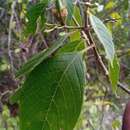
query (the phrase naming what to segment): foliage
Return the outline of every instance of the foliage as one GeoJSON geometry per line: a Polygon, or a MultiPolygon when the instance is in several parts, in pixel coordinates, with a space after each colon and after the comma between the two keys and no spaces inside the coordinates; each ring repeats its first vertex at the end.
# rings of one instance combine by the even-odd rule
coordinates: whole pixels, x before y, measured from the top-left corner
{"type": "Polygon", "coordinates": [[[20,125],[22,130],[31,129],[37,129],[52,130],[63,129],[68,130],[73,129],[78,118],[79,117],[82,105],[83,95],[83,89],[85,81],[84,74],[84,66],[82,62],[82,57],[77,53],[66,53],[66,54],[47,59],[36,67],[28,76],[28,77],[22,88],[19,99],[18,98],[20,105],[20,125]],[[33,114],[33,119],[32,117],[33,114]]]}
{"type": "Polygon", "coordinates": [[[103,23],[103,22],[99,20],[96,16],[90,15],[90,19],[92,26],[94,29],[99,39],[103,45],[105,49],[106,53],[106,57],[108,58],[111,63],[112,64],[115,54],[114,45],[112,36],[109,31],[103,23]]]}
{"type": "Polygon", "coordinates": [[[16,76],[18,77],[28,73],[31,71],[37,66],[44,60],[46,59],[58,49],[63,46],[64,42],[65,39],[66,41],[67,36],[65,36],[61,38],[56,42],[58,43],[53,44],[53,46],[46,50],[44,50],[36,55],[25,64],[19,71],[20,72],[17,72],[16,76]]]}
{"type": "MultiPolygon", "coordinates": [[[[34,0],[30,1],[26,0],[22,1],[21,0],[17,1],[7,0],[3,6],[0,2],[1,12],[5,7],[7,11],[6,15],[10,20],[3,19],[0,21],[5,27],[0,26],[4,32],[8,32],[7,44],[1,44],[2,51],[6,48],[8,48],[4,58],[0,56],[0,71],[11,70],[14,79],[14,77],[21,81],[18,86],[20,86],[13,95],[11,99],[12,102],[17,102],[19,105],[20,130],[24,130],[28,129],[33,130],[39,129],[40,130],[70,130],[74,129],[76,130],[83,129],[87,130],[100,129],[106,130],[107,123],[105,121],[105,114],[109,116],[114,110],[116,114],[121,112],[118,108],[120,103],[115,100],[119,99],[115,96],[119,95],[120,98],[123,94],[122,90],[122,82],[129,83],[129,63],[128,59],[129,55],[129,28],[129,1],[127,0],[118,1],[106,0],[96,0],[86,3],[85,0],[78,1],[68,0],[34,0]],[[9,63],[5,60],[9,55],[9,63]],[[9,28],[6,30],[8,24],[9,28]],[[85,79],[87,82],[85,85],[85,79]]],[[[118,130],[121,126],[120,119],[113,119],[113,122],[109,123],[110,128],[118,130]]],[[[127,97],[125,93],[123,97],[127,97]]],[[[2,30],[0,33],[3,35],[2,30]]],[[[4,17],[1,14],[0,17],[4,17]]]]}
{"type": "Polygon", "coordinates": [[[0,128],[1,130],[5,130],[7,128],[9,130],[18,130],[19,128],[19,124],[18,126],[19,122],[19,118],[17,117],[13,118],[15,117],[11,117],[9,110],[7,106],[4,106],[3,109],[3,111],[0,115],[0,128]]]}

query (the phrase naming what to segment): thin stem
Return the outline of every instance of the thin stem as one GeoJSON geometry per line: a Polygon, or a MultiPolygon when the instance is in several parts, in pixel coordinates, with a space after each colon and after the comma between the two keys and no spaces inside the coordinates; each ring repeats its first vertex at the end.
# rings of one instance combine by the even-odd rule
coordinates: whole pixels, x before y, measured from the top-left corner
{"type": "Polygon", "coordinates": [[[81,30],[85,28],[82,26],[77,26],[79,27],[75,26],[68,26],[66,25],[62,26],[55,24],[51,24],[47,23],[45,24],[49,27],[53,27],[49,30],[52,31],[53,31],[57,29],[75,29],[73,30],[77,29],[81,30]]]}
{"type": "Polygon", "coordinates": [[[14,72],[15,74],[14,70],[14,66],[12,54],[11,45],[11,43],[12,39],[11,41],[12,33],[12,25],[14,17],[16,4],[17,2],[17,0],[15,0],[14,2],[13,0],[12,6],[12,10],[10,19],[9,24],[8,38],[8,52],[11,69],[12,75],[14,78],[14,72]]]}
{"type": "MultiPolygon", "coordinates": [[[[101,57],[96,48],[96,46],[95,46],[92,48],[95,56],[98,62],[101,67],[103,72],[106,76],[109,81],[109,72],[106,67],[101,57]]],[[[86,41],[86,42],[88,46],[95,45],[95,43],[91,35],[90,29],[84,29],[86,30],[82,30],[81,33],[86,41]]],[[[118,87],[120,88],[127,93],[130,94],[130,90],[124,85],[122,83],[118,82],[118,87]]],[[[79,27],[80,26],[74,17],[73,16],[73,20],[75,24],[79,27]]],[[[86,26],[89,27],[88,23],[88,21],[86,26]]],[[[88,15],[86,15],[87,17],[88,19],[88,15]]]]}
{"type": "Polygon", "coordinates": [[[90,45],[92,46],[87,47],[80,52],[83,53],[84,53],[91,49],[95,47],[95,45],[90,45]]]}

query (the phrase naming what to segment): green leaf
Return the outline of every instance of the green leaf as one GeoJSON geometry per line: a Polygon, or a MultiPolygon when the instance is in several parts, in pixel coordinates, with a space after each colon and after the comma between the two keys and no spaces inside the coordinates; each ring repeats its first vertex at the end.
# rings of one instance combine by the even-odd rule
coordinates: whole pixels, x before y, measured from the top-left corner
{"type": "Polygon", "coordinates": [[[73,0],[65,0],[66,2],[68,13],[67,20],[68,24],[71,19],[73,14],[73,8],[74,8],[73,4],[73,0]]]}
{"type": "Polygon", "coordinates": [[[74,32],[70,35],[70,40],[71,42],[74,41],[81,39],[81,34],[79,30],[74,32]]]}
{"type": "Polygon", "coordinates": [[[68,36],[67,35],[62,37],[55,43],[53,43],[53,44],[49,49],[41,51],[40,53],[36,54],[24,64],[16,74],[16,77],[19,77],[24,75],[30,72],[31,71],[44,60],[47,58],[61,47],[64,45],[64,41],[66,40],[68,36]]]}
{"type": "Polygon", "coordinates": [[[95,16],[91,14],[90,13],[90,18],[91,24],[97,36],[105,49],[107,59],[112,63],[115,55],[115,51],[114,46],[113,39],[111,34],[107,28],[100,19],[99,19],[95,16]]]}
{"type": "MultiPolygon", "coordinates": [[[[45,10],[48,3],[48,0],[45,1],[41,3],[38,3],[34,5],[31,6],[27,12],[27,17],[28,21],[27,26],[25,32],[27,35],[30,34],[34,34],[36,30],[37,25],[37,21],[40,16],[43,17],[44,14],[45,16],[45,10]]],[[[45,23],[46,20],[45,19],[41,19],[43,20],[42,23],[45,23]]]]}
{"type": "MultiPolygon", "coordinates": [[[[80,8],[79,10],[80,7],[75,6],[74,9],[73,14],[78,23],[82,26],[82,18],[80,8]]],[[[81,6],[80,4],[79,6],[81,6]]],[[[75,25],[75,24],[74,23],[74,25],[75,25]]]]}
{"type": "Polygon", "coordinates": [[[60,49],[59,50],[57,53],[61,53],[72,52],[78,52],[84,49],[84,47],[85,49],[84,44],[82,40],[76,40],[76,41],[65,43],[67,44],[63,45],[65,46],[60,49]]]}
{"type": "Polygon", "coordinates": [[[40,64],[30,73],[25,82],[23,86],[21,94],[19,103],[20,105],[20,129],[23,130],[73,130],[78,119],[80,114],[83,100],[83,91],[85,82],[84,65],[82,60],[82,56],[78,53],[67,53],[65,54],[64,54],[52,57],[45,60],[40,64]]]}
{"type": "Polygon", "coordinates": [[[113,93],[114,92],[116,92],[117,88],[117,86],[119,79],[120,67],[117,57],[115,56],[113,61],[112,64],[110,62],[109,67],[109,78],[111,82],[112,86],[113,93]]]}
{"type": "Polygon", "coordinates": [[[19,88],[12,96],[11,94],[10,101],[11,104],[17,103],[20,98],[22,90],[22,88],[19,88]]]}
{"type": "Polygon", "coordinates": [[[128,10],[129,8],[129,0],[123,0],[122,4],[123,4],[125,10],[128,10]]]}
{"type": "Polygon", "coordinates": [[[55,1],[56,7],[56,8],[58,11],[59,12],[63,9],[65,8],[63,2],[64,1],[58,0],[55,1]]]}

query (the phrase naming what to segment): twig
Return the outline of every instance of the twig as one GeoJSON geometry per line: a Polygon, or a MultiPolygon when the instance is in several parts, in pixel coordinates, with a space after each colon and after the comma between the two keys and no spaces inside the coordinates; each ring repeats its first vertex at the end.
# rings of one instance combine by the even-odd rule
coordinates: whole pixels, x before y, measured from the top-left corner
{"type": "Polygon", "coordinates": [[[90,2],[86,2],[78,1],[79,4],[84,5],[91,8],[92,7],[97,7],[97,5],[95,4],[91,4],[90,2]]]}
{"type": "Polygon", "coordinates": [[[40,32],[38,33],[41,38],[41,39],[44,44],[45,48],[48,48],[48,45],[43,34],[41,33],[43,32],[40,32]]]}
{"type": "Polygon", "coordinates": [[[12,8],[10,20],[9,22],[9,26],[8,37],[8,50],[9,60],[11,68],[12,76],[15,77],[14,72],[15,74],[14,70],[14,66],[12,54],[11,45],[12,29],[12,25],[14,17],[15,12],[14,14],[15,10],[15,6],[16,7],[17,0],[16,0],[14,1],[13,1],[12,6],[11,10],[12,8]]]}
{"type": "Polygon", "coordinates": [[[118,83],[118,87],[119,87],[127,93],[130,94],[130,91],[127,86],[119,82],[118,83]]]}
{"type": "MultiPolygon", "coordinates": [[[[93,48],[95,55],[97,58],[99,63],[102,68],[103,73],[105,74],[108,79],[109,79],[109,72],[106,67],[102,59],[101,58],[101,57],[96,49],[97,48],[93,48]]],[[[130,90],[125,86],[121,83],[119,81],[118,84],[117,84],[119,88],[120,88],[127,93],[130,94],[130,90]]],[[[93,42],[90,44],[95,44],[91,35],[90,31],[88,29],[88,33],[89,41],[93,42]]]]}
{"type": "MultiPolygon", "coordinates": [[[[83,24],[85,24],[85,28],[84,28],[86,31],[89,26],[89,20],[88,13],[87,13],[89,10],[89,6],[87,5],[85,10],[84,11],[84,19],[85,23],[83,24]]],[[[90,1],[91,0],[83,0],[85,4],[86,3],[92,4],[90,2],[90,1]]]]}
{"type": "Polygon", "coordinates": [[[46,28],[46,32],[51,32],[58,29],[58,30],[63,29],[75,29],[73,30],[78,29],[80,30],[81,28],[81,30],[85,28],[82,26],[76,27],[78,26],[69,26],[65,25],[63,26],[55,24],[52,24],[46,23],[47,26],[49,27],[49,26],[53,28],[47,30],[46,28]]]}
{"type": "Polygon", "coordinates": [[[82,53],[86,52],[91,49],[95,47],[95,45],[90,45],[92,46],[87,47],[81,51],[82,53]]]}
{"type": "MultiPolygon", "coordinates": [[[[96,57],[98,62],[102,68],[103,73],[105,74],[108,79],[109,79],[109,73],[104,63],[101,58],[101,57],[98,52],[96,48],[96,46],[92,48],[94,52],[95,57],[96,57]]],[[[87,46],[95,45],[95,43],[91,35],[91,33],[89,29],[88,30],[86,29],[84,30],[82,30],[81,33],[85,39],[87,44],[89,45],[87,46]]],[[[118,87],[120,88],[127,93],[130,94],[130,90],[124,85],[122,83],[118,82],[118,87]]],[[[73,20],[78,27],[79,25],[75,18],[73,16],[73,20]]],[[[88,24],[87,26],[89,26],[88,24]]]]}
{"type": "Polygon", "coordinates": [[[17,28],[18,26],[19,39],[21,42],[21,33],[22,35],[21,27],[20,18],[19,20],[18,15],[16,11],[14,11],[14,16],[16,20],[17,28]]]}
{"type": "Polygon", "coordinates": [[[110,19],[106,19],[102,22],[106,23],[110,22],[113,23],[118,22],[116,21],[121,20],[121,18],[112,18],[110,19]]]}

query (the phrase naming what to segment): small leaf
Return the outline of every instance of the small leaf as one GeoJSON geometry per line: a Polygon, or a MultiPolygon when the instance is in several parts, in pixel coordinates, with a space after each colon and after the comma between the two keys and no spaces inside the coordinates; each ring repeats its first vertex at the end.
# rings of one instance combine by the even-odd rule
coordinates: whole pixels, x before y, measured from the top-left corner
{"type": "MultiPolygon", "coordinates": [[[[36,30],[37,25],[37,21],[40,16],[43,17],[44,13],[45,15],[45,10],[48,3],[48,0],[45,1],[41,3],[37,3],[37,4],[31,6],[27,12],[27,20],[28,18],[27,26],[25,32],[27,35],[30,34],[34,34],[36,30]]],[[[45,24],[45,19],[41,19],[44,20],[44,21],[42,21],[43,24],[44,22],[45,24]]]]}
{"type": "Polygon", "coordinates": [[[59,54],[60,53],[73,52],[78,52],[84,49],[84,47],[85,49],[84,44],[82,40],[76,40],[76,41],[65,43],[67,44],[63,45],[65,46],[58,50],[60,51],[56,52],[59,54]]]}
{"type": "Polygon", "coordinates": [[[62,37],[48,49],[46,50],[41,51],[40,53],[36,54],[30,59],[27,61],[28,62],[24,64],[16,74],[16,77],[19,77],[24,75],[30,72],[31,71],[44,60],[47,58],[61,47],[64,45],[64,41],[66,40],[68,36],[67,35],[63,37],[62,37]]]}
{"type": "Polygon", "coordinates": [[[73,0],[65,0],[66,2],[68,12],[67,21],[68,23],[71,19],[73,14],[73,8],[74,8],[73,4],[73,0]]]}
{"type": "MultiPolygon", "coordinates": [[[[82,26],[82,18],[80,9],[76,6],[74,8],[73,14],[78,23],[82,26]]],[[[79,6],[81,6],[80,4],[79,6]]],[[[74,23],[74,25],[75,25],[75,24],[74,23]]]]}
{"type": "Polygon", "coordinates": [[[114,92],[116,92],[117,88],[117,84],[119,80],[120,66],[116,56],[115,56],[113,61],[112,64],[110,62],[109,67],[109,76],[112,86],[113,93],[114,92]]]}
{"type": "Polygon", "coordinates": [[[85,81],[84,66],[82,60],[82,56],[78,53],[68,53],[64,54],[52,57],[45,60],[40,64],[30,73],[25,82],[23,86],[22,91],[20,98],[19,105],[20,103],[20,129],[23,130],[73,130],[78,119],[80,114],[83,100],[83,92],[85,81]]]}
{"type": "Polygon", "coordinates": [[[95,16],[91,14],[90,13],[90,18],[91,24],[94,30],[97,35],[97,36],[104,47],[105,49],[107,59],[112,63],[115,55],[115,51],[114,46],[113,39],[111,34],[107,28],[100,19],[99,19],[95,16]]]}

